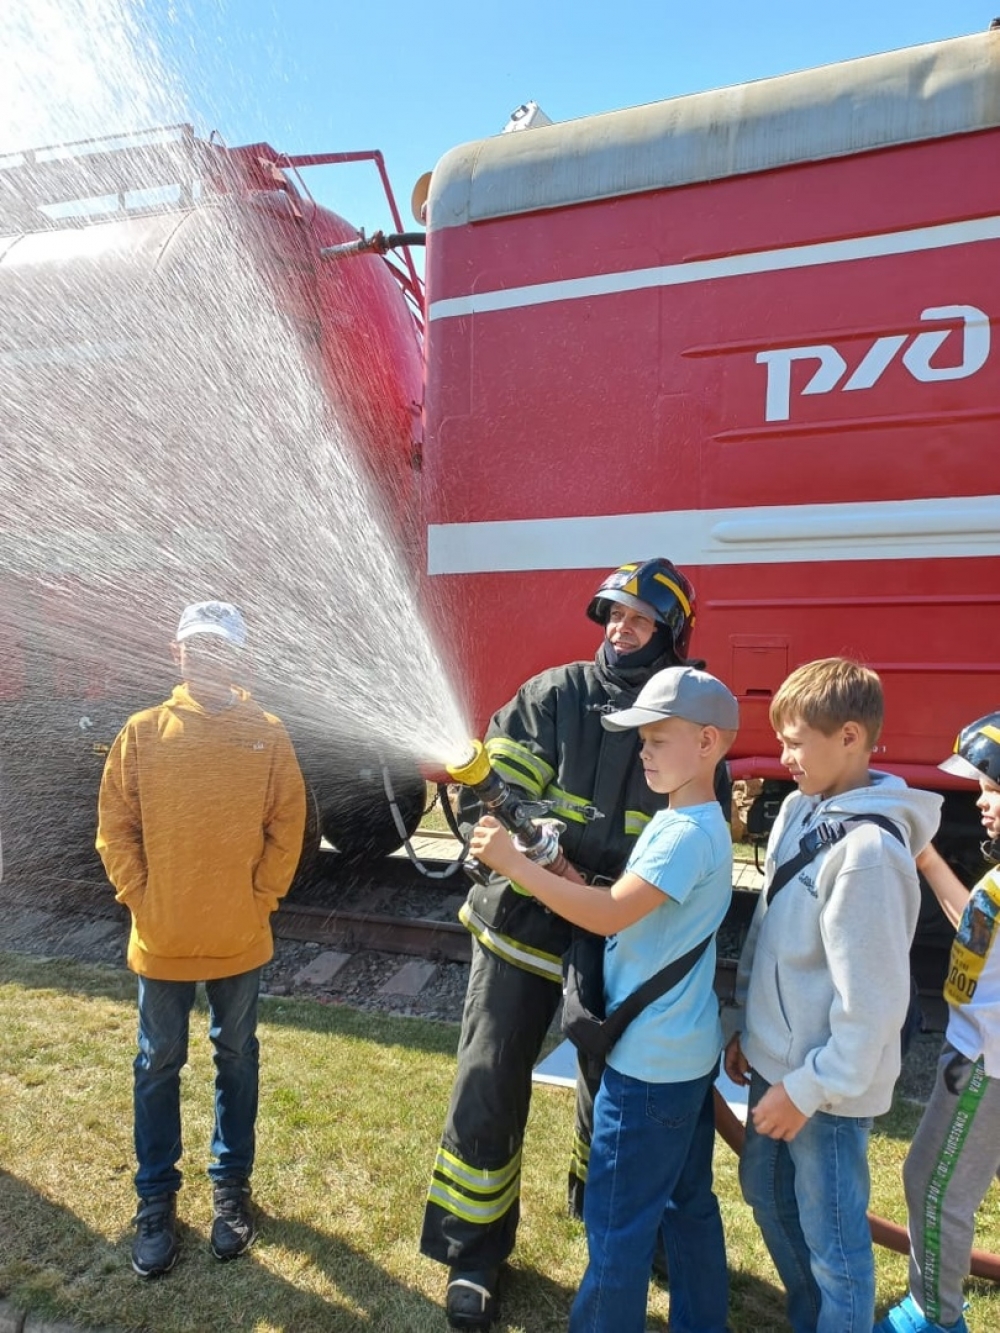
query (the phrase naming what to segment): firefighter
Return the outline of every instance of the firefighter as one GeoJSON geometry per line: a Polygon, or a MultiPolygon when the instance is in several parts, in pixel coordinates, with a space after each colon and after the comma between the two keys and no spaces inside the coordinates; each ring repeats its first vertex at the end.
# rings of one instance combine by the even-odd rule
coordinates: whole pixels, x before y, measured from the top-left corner
{"type": "MultiPolygon", "coordinates": [[[[486,1329],[494,1322],[499,1272],[514,1246],[519,1213],[521,1147],[529,1108],[532,1072],[561,998],[561,957],[570,943],[571,926],[505,879],[492,876],[486,885],[475,885],[458,915],[475,938],[452,1095],[426,1206],[421,1241],[421,1252],[449,1267],[446,1307],[452,1329],[486,1329]]],[[[552,816],[566,824],[560,843],[569,861],[588,883],[611,884],[620,875],[637,835],[666,799],[650,791],[644,780],[635,733],[606,731],[600,724],[604,712],[630,707],[643,684],[660,668],[684,663],[694,616],[694,591],[685,576],[665,558],[623,565],[603,580],[586,612],[605,632],[593,662],[568,663],[533,676],[491,720],[485,736],[485,749],[496,772],[528,799],[549,802],[552,816]]],[[[578,1070],[575,1134],[569,1174],[569,1212],[581,1217],[597,1082],[582,1068],[578,1070]]],[[[463,789],[461,820],[471,826],[480,808],[463,789]]]]}

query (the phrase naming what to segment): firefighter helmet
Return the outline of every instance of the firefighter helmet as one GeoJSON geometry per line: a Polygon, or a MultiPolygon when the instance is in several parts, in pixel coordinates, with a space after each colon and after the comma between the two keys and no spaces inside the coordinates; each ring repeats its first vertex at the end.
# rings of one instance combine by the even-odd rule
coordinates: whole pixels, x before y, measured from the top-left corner
{"type": "Polygon", "coordinates": [[[589,618],[602,625],[607,625],[613,603],[622,604],[647,615],[652,611],[654,620],[669,633],[675,656],[682,660],[686,657],[688,644],[695,617],[695,593],[687,578],[668,560],[659,558],[623,565],[607,576],[598,589],[587,608],[589,618]]]}
{"type": "Polygon", "coordinates": [[[983,777],[1000,787],[1000,712],[993,712],[982,717],[966,726],[956,739],[953,754],[939,766],[944,771],[975,780],[983,777]]]}

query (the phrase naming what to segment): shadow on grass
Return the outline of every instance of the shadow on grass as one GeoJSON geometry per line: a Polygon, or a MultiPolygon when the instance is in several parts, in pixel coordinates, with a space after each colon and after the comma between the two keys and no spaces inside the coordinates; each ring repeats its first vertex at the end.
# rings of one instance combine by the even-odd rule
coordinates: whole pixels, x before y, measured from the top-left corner
{"type": "Polygon", "coordinates": [[[778,1333],[788,1328],[785,1310],[785,1295],[782,1289],[767,1281],[747,1272],[730,1270],[730,1310],[729,1327],[736,1333],[778,1333]]]}
{"type": "MultiPolygon", "coordinates": [[[[351,1008],[346,1004],[327,1004],[318,1000],[266,995],[261,997],[260,1024],[285,1027],[306,1032],[320,1032],[433,1054],[455,1054],[458,1042],[458,1025],[417,1018],[398,1017],[351,1008]]],[[[11,984],[27,989],[49,990],[134,1004],[136,1000],[136,977],[126,969],[103,964],[81,963],[65,958],[0,952],[0,985],[11,984]]],[[[200,989],[196,1009],[204,1013],[204,995],[200,989]]]]}
{"type": "MultiPolygon", "coordinates": [[[[345,1239],[293,1220],[261,1217],[260,1240],[247,1258],[223,1265],[210,1256],[205,1237],[180,1220],[181,1258],[168,1277],[152,1281],[136,1278],[130,1264],[131,1231],[112,1242],[19,1178],[0,1171],[0,1295],[37,1316],[73,1320],[79,1327],[168,1333],[220,1333],[257,1327],[294,1333],[355,1333],[359,1329],[415,1333],[440,1329],[444,1320],[440,1306],[394,1277],[345,1239]],[[296,1274],[293,1282],[274,1270],[279,1266],[296,1274]]],[[[550,1298],[564,1319],[565,1293],[556,1288],[550,1298]]]]}
{"type": "MultiPolygon", "coordinates": [[[[166,1278],[143,1282],[130,1268],[131,1229],[110,1240],[18,1177],[0,1171],[0,1294],[37,1316],[73,1320],[81,1329],[100,1328],[106,1333],[227,1333],[254,1328],[287,1333],[441,1333],[445,1322],[441,1304],[390,1273],[343,1236],[291,1217],[270,1216],[261,1209],[258,1245],[246,1258],[225,1266],[211,1258],[205,1234],[184,1222],[186,1191],[181,1191],[178,1227],[182,1248],[177,1268],[166,1278]]],[[[564,1331],[575,1289],[518,1264],[516,1253],[502,1290],[497,1332],[555,1333],[564,1331]]],[[[731,1326],[735,1333],[763,1333],[784,1328],[784,1293],[752,1272],[731,1272],[731,1326]]],[[[445,1268],[432,1265],[436,1278],[443,1302],[445,1268]]],[[[648,1327],[666,1329],[663,1318],[650,1314],[648,1327]]],[[[426,1270],[429,1262],[415,1255],[412,1263],[426,1270]]]]}
{"type": "Polygon", "coordinates": [[[136,977],[126,969],[99,963],[81,963],[67,957],[6,952],[0,952],[0,984],[13,984],[26,989],[47,990],[76,994],[84,998],[91,997],[134,1002],[136,997],[136,977]]]}
{"type": "MultiPolygon", "coordinates": [[[[532,1271],[515,1269],[507,1273],[505,1285],[502,1289],[501,1327],[523,1328],[530,1333],[547,1333],[565,1329],[576,1288],[566,1288],[532,1271]]],[[[730,1326],[734,1333],[775,1333],[786,1328],[784,1291],[755,1275],[739,1271],[730,1271],[730,1326]]],[[[646,1318],[647,1330],[669,1330],[668,1318],[649,1312],[646,1318]]],[[[665,1282],[660,1289],[669,1290],[665,1282]]]]}
{"type": "Polygon", "coordinates": [[[876,1118],[874,1122],[873,1135],[909,1144],[912,1140],[924,1109],[922,1105],[908,1099],[898,1085],[892,1107],[885,1115],[876,1118]]]}

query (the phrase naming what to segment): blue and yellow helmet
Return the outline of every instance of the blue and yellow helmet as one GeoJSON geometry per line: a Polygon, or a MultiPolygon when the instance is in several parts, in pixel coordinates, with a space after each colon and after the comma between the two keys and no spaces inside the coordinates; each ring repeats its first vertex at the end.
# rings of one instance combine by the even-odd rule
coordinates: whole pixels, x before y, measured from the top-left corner
{"type": "Polygon", "coordinates": [[[623,565],[607,576],[598,589],[587,608],[587,616],[598,624],[607,625],[612,603],[622,604],[651,617],[669,633],[675,655],[680,659],[686,658],[689,640],[695,617],[695,592],[687,579],[669,560],[658,558],[623,565]]]}
{"type": "Polygon", "coordinates": [[[974,780],[984,777],[1000,787],[1000,712],[994,712],[981,717],[964,728],[956,739],[953,754],[938,766],[943,770],[956,775],[974,780]]]}

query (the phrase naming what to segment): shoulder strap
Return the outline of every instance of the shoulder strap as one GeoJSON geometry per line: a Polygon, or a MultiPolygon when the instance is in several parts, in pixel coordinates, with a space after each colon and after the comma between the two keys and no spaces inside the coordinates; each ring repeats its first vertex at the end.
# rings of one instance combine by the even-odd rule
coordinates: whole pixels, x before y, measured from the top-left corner
{"type": "Polygon", "coordinates": [[[766,900],[769,905],[780,890],[817,856],[820,850],[841,840],[851,828],[866,822],[873,823],[885,830],[906,847],[906,839],[897,824],[887,817],[877,814],[865,814],[852,817],[843,821],[823,821],[804,835],[800,841],[799,850],[795,856],[778,866],[766,892],[766,900]]]}
{"type": "Polygon", "coordinates": [[[624,1029],[641,1010],[679,983],[691,970],[705,951],[715,935],[714,930],[686,953],[668,964],[630,993],[622,1003],[604,1022],[604,1029],[612,1042],[616,1041],[624,1029]]]}

